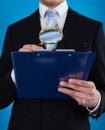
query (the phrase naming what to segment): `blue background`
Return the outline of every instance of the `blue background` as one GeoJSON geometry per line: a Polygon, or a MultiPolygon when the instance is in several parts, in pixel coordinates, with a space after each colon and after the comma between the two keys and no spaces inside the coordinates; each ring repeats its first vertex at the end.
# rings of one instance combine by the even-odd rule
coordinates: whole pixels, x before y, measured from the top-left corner
{"type": "MultiPolygon", "coordinates": [[[[0,0],[0,54],[2,50],[2,47],[6,31],[8,25],[17,21],[29,15],[34,12],[37,9],[38,5],[38,1],[40,0],[0,0]]],[[[82,14],[83,14],[91,18],[98,20],[102,22],[104,26],[104,31],[105,29],[105,16],[104,11],[105,13],[105,6],[104,8],[105,2],[105,0],[67,0],[70,7],[75,10],[82,14]]],[[[7,130],[8,123],[11,112],[11,110],[12,104],[6,108],[2,110],[0,110],[0,130],[7,130]]],[[[91,130],[105,130],[105,114],[103,114],[98,120],[94,120],[91,118],[89,118],[91,125],[91,130]]]]}

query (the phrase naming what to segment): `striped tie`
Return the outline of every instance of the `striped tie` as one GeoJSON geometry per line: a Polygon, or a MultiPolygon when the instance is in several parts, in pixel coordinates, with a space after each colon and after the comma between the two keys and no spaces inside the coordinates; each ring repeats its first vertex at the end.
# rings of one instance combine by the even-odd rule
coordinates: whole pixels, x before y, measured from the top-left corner
{"type": "MultiPolygon", "coordinates": [[[[46,27],[58,27],[58,25],[55,17],[57,12],[54,10],[47,10],[46,13],[47,18],[48,18],[47,22],[46,27]]],[[[53,44],[48,44],[44,45],[46,46],[46,49],[51,50],[56,49],[57,44],[55,43],[53,44]]]]}
{"type": "Polygon", "coordinates": [[[54,26],[58,26],[56,19],[56,13],[58,13],[54,10],[47,10],[46,13],[47,18],[48,16],[47,26],[46,24],[47,28],[49,26],[53,27],[52,26],[56,27],[54,26]]]}

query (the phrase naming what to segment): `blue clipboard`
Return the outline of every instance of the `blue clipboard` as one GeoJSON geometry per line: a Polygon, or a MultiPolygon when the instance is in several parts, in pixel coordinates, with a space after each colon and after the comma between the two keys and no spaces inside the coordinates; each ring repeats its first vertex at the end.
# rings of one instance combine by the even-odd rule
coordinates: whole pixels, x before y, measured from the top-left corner
{"type": "Polygon", "coordinates": [[[17,97],[20,98],[55,98],[70,99],[70,97],[57,91],[57,90],[59,83],[60,80],[68,80],[68,78],[76,78],[80,79],[87,80],[88,76],[95,58],[96,54],[95,52],[82,52],[64,51],[36,51],[32,52],[11,52],[11,56],[14,70],[16,81],[17,93],[17,97]]]}

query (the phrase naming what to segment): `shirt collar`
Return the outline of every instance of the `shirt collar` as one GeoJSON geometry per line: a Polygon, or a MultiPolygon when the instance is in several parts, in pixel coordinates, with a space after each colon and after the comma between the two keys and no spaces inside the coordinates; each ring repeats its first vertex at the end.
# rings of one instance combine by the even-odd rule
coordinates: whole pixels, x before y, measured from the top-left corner
{"type": "MultiPolygon", "coordinates": [[[[64,2],[57,6],[54,10],[56,10],[58,14],[60,17],[64,16],[65,13],[66,15],[68,8],[68,6],[66,0],[64,2]]],[[[41,3],[39,3],[39,12],[42,19],[43,17],[44,19],[45,15],[46,12],[49,8],[41,3]]]]}

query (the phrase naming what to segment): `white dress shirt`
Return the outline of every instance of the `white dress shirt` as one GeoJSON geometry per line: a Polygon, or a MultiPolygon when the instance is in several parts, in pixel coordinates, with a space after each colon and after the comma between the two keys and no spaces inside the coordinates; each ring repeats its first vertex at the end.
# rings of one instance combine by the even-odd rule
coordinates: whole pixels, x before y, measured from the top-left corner
{"type": "MultiPolygon", "coordinates": [[[[56,16],[56,20],[58,24],[62,31],[63,29],[67,15],[68,7],[66,0],[64,2],[59,5],[55,8],[53,9],[56,10],[57,14],[56,16]]],[[[45,15],[46,12],[49,8],[44,5],[40,3],[39,4],[39,8],[40,18],[41,28],[47,27],[46,26],[47,17],[45,15]]],[[[89,110],[89,109],[87,106],[86,108],[88,111],[90,115],[95,116],[97,113],[97,109],[98,109],[101,102],[101,96],[99,93],[99,101],[97,105],[93,110],[89,110]]],[[[15,79],[14,70],[12,70],[11,76],[14,83],[16,83],[15,79]]]]}
{"type": "MultiPolygon", "coordinates": [[[[65,22],[67,14],[68,8],[67,2],[65,1],[59,5],[55,8],[52,10],[55,10],[57,12],[56,19],[56,20],[58,24],[62,31],[65,23],[65,22]]],[[[49,8],[40,3],[39,2],[39,6],[40,20],[41,26],[42,28],[46,27],[47,17],[45,15],[46,12],[49,8]]]]}

